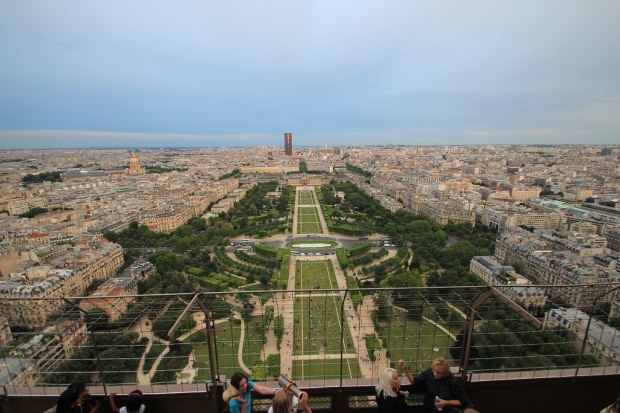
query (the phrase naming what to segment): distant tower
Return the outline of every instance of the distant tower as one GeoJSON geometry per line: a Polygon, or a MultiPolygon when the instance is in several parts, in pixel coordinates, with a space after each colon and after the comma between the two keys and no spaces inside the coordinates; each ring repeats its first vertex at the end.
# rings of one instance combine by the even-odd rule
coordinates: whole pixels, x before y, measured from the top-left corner
{"type": "Polygon", "coordinates": [[[129,174],[143,174],[145,173],[144,168],[142,168],[138,159],[134,152],[131,153],[130,165],[129,174]]]}
{"type": "Polygon", "coordinates": [[[285,155],[292,156],[292,133],[284,133],[284,147],[285,145],[284,151],[285,155]]]}

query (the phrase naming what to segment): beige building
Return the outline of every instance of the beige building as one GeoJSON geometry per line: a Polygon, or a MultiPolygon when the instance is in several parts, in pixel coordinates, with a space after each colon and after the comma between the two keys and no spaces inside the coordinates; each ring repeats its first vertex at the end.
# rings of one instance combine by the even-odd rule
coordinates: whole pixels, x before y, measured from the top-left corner
{"type": "Polygon", "coordinates": [[[80,302],[80,307],[83,311],[87,312],[94,309],[98,309],[104,311],[108,316],[110,322],[117,320],[122,315],[126,312],[128,305],[135,300],[135,296],[137,293],[137,280],[130,278],[112,278],[103,284],[92,294],[88,298],[84,299],[80,302]]]}
{"type": "Polygon", "coordinates": [[[185,224],[189,220],[195,217],[193,208],[180,207],[165,211],[159,211],[147,214],[143,216],[140,222],[145,225],[150,229],[156,232],[170,233],[180,226],[185,224]]]}
{"type": "Polygon", "coordinates": [[[565,224],[564,215],[560,213],[550,212],[535,212],[525,207],[505,206],[494,206],[487,208],[481,212],[480,221],[482,224],[490,228],[501,232],[510,227],[517,227],[524,226],[531,227],[535,229],[547,229],[560,230],[564,228],[565,224]]]}
{"type": "Polygon", "coordinates": [[[290,171],[285,171],[282,166],[250,166],[246,167],[240,167],[240,173],[245,174],[281,174],[290,171]]]}
{"type": "Polygon", "coordinates": [[[295,186],[322,186],[325,182],[321,175],[307,175],[296,175],[288,177],[287,185],[295,186]]]}
{"type": "Polygon", "coordinates": [[[36,208],[44,208],[46,204],[46,199],[39,197],[24,199],[15,200],[8,202],[8,210],[10,215],[13,216],[20,215],[26,213],[31,209],[36,208]]]}
{"type": "Polygon", "coordinates": [[[597,229],[596,225],[594,225],[588,222],[576,222],[571,224],[569,229],[572,233],[573,232],[584,234],[589,234],[594,235],[597,233],[597,229]]]}
{"type": "Polygon", "coordinates": [[[31,360],[37,368],[28,368],[23,371],[13,379],[13,384],[32,385],[40,381],[42,374],[56,371],[60,364],[73,356],[86,343],[87,337],[87,332],[85,324],[80,320],[59,319],[53,324],[48,326],[38,334],[34,336],[27,341],[18,345],[16,348],[23,360],[31,360]]]}
{"type": "Polygon", "coordinates": [[[620,229],[616,228],[608,228],[605,232],[605,237],[607,241],[607,247],[619,253],[620,249],[620,229]]]}
{"type": "Polygon", "coordinates": [[[512,299],[520,303],[524,308],[542,308],[546,303],[547,297],[545,293],[541,288],[533,287],[531,281],[516,272],[513,267],[501,265],[493,256],[474,256],[470,263],[470,272],[476,275],[482,280],[490,285],[503,286],[499,289],[512,299]]]}
{"type": "Polygon", "coordinates": [[[590,322],[590,316],[586,313],[574,308],[557,308],[549,311],[545,316],[545,325],[549,325],[558,328],[563,328],[569,331],[575,343],[580,346],[584,341],[587,328],[588,334],[586,341],[586,353],[594,355],[605,364],[609,363],[616,364],[620,361],[620,330],[619,330],[593,318],[590,322]]]}
{"type": "Polygon", "coordinates": [[[530,198],[535,198],[539,197],[541,190],[540,188],[518,187],[516,187],[511,190],[511,198],[516,201],[521,201],[526,200],[530,198]]]}
{"type": "Polygon", "coordinates": [[[429,199],[422,204],[420,212],[435,222],[440,225],[445,225],[449,223],[458,224],[468,224],[474,227],[475,223],[475,212],[463,209],[458,202],[448,201],[441,201],[433,199],[429,199]]]}
{"type": "Polygon", "coordinates": [[[575,188],[571,188],[573,189],[568,189],[563,191],[564,196],[562,197],[570,201],[578,201],[582,202],[593,195],[593,190],[589,189],[575,188]]]}
{"type": "Polygon", "coordinates": [[[5,346],[10,342],[13,340],[12,335],[10,327],[8,321],[7,317],[0,315],[0,346],[5,346]]]}
{"type": "Polygon", "coordinates": [[[598,302],[611,302],[620,298],[620,289],[607,295],[608,289],[607,283],[620,281],[620,273],[614,269],[597,264],[592,258],[580,257],[573,251],[566,248],[566,243],[558,242],[554,237],[542,235],[538,236],[522,230],[514,230],[513,232],[500,235],[496,241],[495,255],[498,262],[520,268],[519,272],[536,284],[557,286],[562,288],[549,288],[546,292],[551,297],[561,299],[580,308],[587,309],[598,295],[603,296],[598,302]]]}
{"type": "Polygon", "coordinates": [[[10,279],[0,282],[0,303],[3,315],[8,319],[11,326],[20,326],[33,329],[39,329],[46,325],[49,316],[59,311],[64,305],[63,297],[73,297],[82,295],[88,286],[95,280],[105,280],[115,275],[124,262],[121,245],[110,243],[105,243],[96,249],[85,252],[73,251],[54,260],[56,268],[59,266],[64,269],[52,269],[42,278],[26,276],[26,273],[14,275],[10,279]]]}

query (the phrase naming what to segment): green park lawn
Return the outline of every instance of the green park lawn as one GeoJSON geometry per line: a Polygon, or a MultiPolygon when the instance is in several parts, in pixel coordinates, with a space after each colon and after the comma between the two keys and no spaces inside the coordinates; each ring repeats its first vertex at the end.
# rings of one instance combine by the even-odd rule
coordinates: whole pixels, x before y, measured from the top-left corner
{"type": "MultiPolygon", "coordinates": [[[[347,321],[342,319],[341,306],[341,297],[339,293],[324,290],[338,287],[331,261],[305,261],[301,260],[296,262],[295,277],[296,289],[316,289],[295,298],[294,307],[294,316],[296,332],[293,344],[293,355],[298,356],[319,356],[317,360],[295,360],[293,367],[293,373],[300,379],[339,377],[340,371],[340,358],[325,358],[320,356],[331,357],[339,355],[341,351],[345,354],[354,354],[355,350],[347,321]],[[341,341],[341,323],[344,330],[341,341]]],[[[356,358],[345,358],[343,373],[344,377],[359,377],[359,366],[356,358]]]]}
{"type": "MultiPolygon", "coordinates": [[[[293,362],[293,377],[303,380],[318,379],[339,379],[341,370],[339,357],[336,359],[307,360],[297,360],[293,362]]],[[[347,358],[343,358],[342,377],[345,379],[350,379],[361,377],[359,366],[357,359],[347,358]]]]}
{"type": "Polygon", "coordinates": [[[452,367],[458,364],[450,355],[449,350],[454,344],[454,340],[442,330],[425,320],[416,321],[406,317],[404,312],[396,310],[391,312],[388,320],[380,322],[377,332],[382,339],[384,345],[387,349],[390,358],[394,364],[401,358],[407,361],[412,371],[421,371],[429,367],[432,361],[439,357],[446,358],[452,367]]]}
{"type": "MultiPolygon", "coordinates": [[[[237,320],[231,329],[231,322],[224,322],[217,325],[217,332],[216,336],[220,374],[230,377],[236,372],[240,370],[238,359],[239,340],[241,336],[240,325],[237,320]]],[[[263,341],[262,337],[266,327],[263,323],[262,317],[252,317],[252,319],[245,323],[246,329],[243,346],[243,359],[245,364],[251,368],[260,360],[261,352],[263,341]]],[[[195,344],[194,346],[196,361],[196,366],[198,370],[197,380],[211,380],[209,361],[208,346],[205,344],[195,344]]],[[[267,319],[263,322],[267,324],[267,319]]]]}
{"type": "Polygon", "coordinates": [[[297,229],[299,233],[322,233],[322,230],[318,213],[315,207],[299,207],[297,212],[298,214],[298,227],[297,229]]]}
{"type": "Polygon", "coordinates": [[[299,192],[299,204],[304,205],[314,204],[314,200],[313,196],[312,191],[308,190],[302,190],[300,191],[299,192]]]}

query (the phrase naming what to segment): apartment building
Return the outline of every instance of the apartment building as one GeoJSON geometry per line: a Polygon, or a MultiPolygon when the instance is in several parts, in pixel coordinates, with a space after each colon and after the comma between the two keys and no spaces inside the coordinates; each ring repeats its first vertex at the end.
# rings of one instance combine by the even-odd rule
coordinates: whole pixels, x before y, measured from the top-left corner
{"type": "Polygon", "coordinates": [[[428,217],[439,225],[445,225],[449,223],[475,225],[475,212],[463,209],[458,202],[448,201],[441,201],[433,199],[428,199],[421,205],[420,213],[428,217]]]}
{"type": "Polygon", "coordinates": [[[612,327],[596,319],[589,320],[589,315],[575,308],[557,308],[549,311],[545,316],[545,325],[549,325],[564,328],[571,332],[573,339],[577,345],[582,345],[588,324],[590,322],[587,341],[586,340],[587,347],[586,351],[595,355],[603,362],[610,363],[618,363],[620,360],[620,330],[612,327]]]}
{"type": "Polygon", "coordinates": [[[489,285],[497,285],[506,286],[501,289],[507,296],[516,301],[526,308],[541,308],[546,304],[547,296],[544,290],[537,287],[533,287],[531,281],[516,272],[513,267],[500,264],[493,256],[474,256],[470,263],[470,271],[489,285]]]}
{"type": "Polygon", "coordinates": [[[107,279],[113,276],[123,264],[124,260],[121,245],[106,242],[95,249],[85,251],[73,250],[51,261],[52,268],[42,277],[30,275],[26,272],[19,274],[12,274],[11,278],[0,281],[0,302],[3,314],[9,321],[10,326],[20,326],[33,329],[40,329],[46,325],[48,317],[60,310],[64,304],[62,296],[80,296],[91,283],[95,280],[107,279]]]}
{"type": "Polygon", "coordinates": [[[547,235],[540,236],[521,230],[516,230],[500,235],[496,241],[496,247],[495,254],[497,261],[505,265],[519,266],[520,273],[536,284],[545,284],[567,287],[548,289],[547,294],[552,297],[561,299],[578,307],[584,309],[588,308],[597,296],[603,295],[599,302],[610,302],[620,297],[620,290],[605,295],[608,288],[606,283],[620,281],[620,273],[613,267],[600,265],[590,257],[580,257],[578,247],[569,245],[563,241],[547,235]],[[592,286],[586,289],[578,286],[583,284],[592,286]]]}
{"type": "Polygon", "coordinates": [[[320,186],[327,182],[321,175],[308,175],[302,174],[304,175],[294,175],[287,178],[288,185],[316,186],[320,186]]]}
{"type": "Polygon", "coordinates": [[[488,207],[481,212],[480,218],[480,222],[484,225],[490,228],[501,232],[510,227],[517,227],[524,226],[531,227],[535,229],[543,229],[562,230],[565,225],[564,214],[553,212],[535,212],[528,208],[523,206],[497,206],[488,207]]]}
{"type": "Polygon", "coordinates": [[[164,211],[160,210],[143,215],[139,222],[145,225],[153,231],[157,232],[170,233],[180,226],[185,224],[189,219],[194,218],[194,210],[191,208],[176,206],[164,211]]]}
{"type": "Polygon", "coordinates": [[[39,197],[34,197],[36,198],[13,200],[8,202],[8,213],[12,216],[20,215],[26,213],[31,209],[36,208],[44,208],[47,202],[45,198],[39,197]]]}
{"type": "Polygon", "coordinates": [[[8,344],[13,339],[9,323],[7,317],[3,315],[0,315],[0,346],[4,346],[8,344]]]}
{"type": "Polygon", "coordinates": [[[516,201],[523,201],[528,199],[533,198],[539,197],[541,190],[540,188],[528,187],[522,187],[518,187],[512,188],[511,193],[511,198],[516,201]]]}
{"type": "Polygon", "coordinates": [[[132,278],[111,278],[104,283],[92,294],[87,298],[81,300],[79,306],[85,313],[95,309],[104,311],[107,315],[110,322],[115,321],[126,312],[128,305],[135,300],[135,296],[137,293],[137,281],[132,278]]]}
{"type": "Polygon", "coordinates": [[[614,251],[619,252],[620,250],[620,228],[607,228],[604,234],[605,237],[607,241],[607,247],[614,251]]]}

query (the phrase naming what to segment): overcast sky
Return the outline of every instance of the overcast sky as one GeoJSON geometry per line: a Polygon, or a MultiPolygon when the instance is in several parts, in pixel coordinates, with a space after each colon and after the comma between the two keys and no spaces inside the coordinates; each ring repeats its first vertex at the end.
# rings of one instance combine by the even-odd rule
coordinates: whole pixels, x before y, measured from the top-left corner
{"type": "Polygon", "coordinates": [[[283,132],[293,132],[293,145],[543,143],[620,143],[620,0],[495,0],[491,1],[403,0],[216,1],[148,0],[4,0],[0,11],[0,149],[14,148],[283,145],[283,132]]]}

